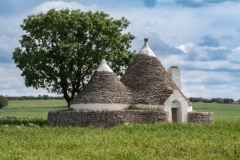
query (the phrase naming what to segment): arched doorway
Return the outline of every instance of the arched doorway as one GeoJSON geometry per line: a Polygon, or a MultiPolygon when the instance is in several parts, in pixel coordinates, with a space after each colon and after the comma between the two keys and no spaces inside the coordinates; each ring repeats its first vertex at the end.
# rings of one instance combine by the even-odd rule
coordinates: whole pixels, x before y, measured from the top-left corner
{"type": "Polygon", "coordinates": [[[172,115],[171,113],[172,116],[172,122],[179,123],[182,121],[181,106],[180,102],[178,100],[174,100],[172,103],[171,110],[172,115]]]}

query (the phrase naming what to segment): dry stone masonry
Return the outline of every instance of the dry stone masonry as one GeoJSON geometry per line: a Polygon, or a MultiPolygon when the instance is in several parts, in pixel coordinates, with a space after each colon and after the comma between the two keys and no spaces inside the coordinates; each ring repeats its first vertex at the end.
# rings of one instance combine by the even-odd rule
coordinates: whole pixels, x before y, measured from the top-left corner
{"type": "Polygon", "coordinates": [[[128,104],[131,103],[131,94],[129,89],[123,85],[113,72],[100,71],[96,71],[93,75],[88,83],[82,91],[78,94],[76,98],[74,98],[71,102],[71,104],[86,103],[103,103],[101,104],[108,103],[124,103],[128,104]]]}
{"type": "Polygon", "coordinates": [[[111,111],[98,111],[80,110],[78,111],[60,111],[50,112],[48,113],[48,117],[47,124],[50,126],[62,126],[64,127],[69,126],[86,127],[91,125],[105,127],[112,127],[120,124],[124,124],[129,123],[129,124],[138,123],[158,123],[167,122],[168,117],[168,113],[164,112],[165,111],[149,110],[133,110],[111,111]]]}
{"type": "Polygon", "coordinates": [[[133,61],[126,70],[126,71],[121,80],[125,86],[126,86],[131,89],[133,100],[132,104],[164,104],[164,103],[167,99],[172,94],[174,90],[178,90],[182,95],[188,103],[189,106],[191,106],[191,102],[188,99],[188,98],[183,95],[177,86],[173,81],[165,69],[157,58],[153,56],[149,56],[145,54],[138,54],[134,59],[133,61]]]}
{"type": "Polygon", "coordinates": [[[213,112],[189,112],[188,115],[188,122],[193,123],[203,124],[208,123],[213,123],[214,121],[214,117],[213,112]]]}

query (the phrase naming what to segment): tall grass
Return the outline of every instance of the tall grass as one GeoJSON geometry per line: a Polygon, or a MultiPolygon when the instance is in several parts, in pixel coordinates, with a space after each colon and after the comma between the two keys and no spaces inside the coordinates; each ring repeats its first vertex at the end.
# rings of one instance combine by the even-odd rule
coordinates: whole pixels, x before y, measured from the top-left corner
{"type": "Polygon", "coordinates": [[[137,159],[135,160],[144,159],[240,159],[240,119],[219,119],[213,124],[204,125],[190,124],[177,124],[173,123],[153,124],[146,124],[142,125],[138,124],[132,125],[122,125],[107,129],[91,127],[85,128],[74,128],[68,127],[64,128],[50,127],[34,125],[29,126],[23,125],[0,125],[0,159],[137,159]]]}

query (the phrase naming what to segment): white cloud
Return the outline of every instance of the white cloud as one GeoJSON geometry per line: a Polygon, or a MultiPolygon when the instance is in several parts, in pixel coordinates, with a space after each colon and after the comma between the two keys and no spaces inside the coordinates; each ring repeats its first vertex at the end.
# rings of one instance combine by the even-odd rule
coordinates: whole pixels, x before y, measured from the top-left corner
{"type": "Polygon", "coordinates": [[[175,47],[181,50],[185,53],[188,53],[190,49],[191,49],[195,46],[194,45],[193,43],[189,43],[181,45],[177,47],[175,47]]]}
{"type": "Polygon", "coordinates": [[[13,50],[13,46],[16,45],[16,39],[5,35],[0,35],[0,50],[2,50],[8,52],[12,52],[13,50]]]}
{"type": "Polygon", "coordinates": [[[228,55],[228,59],[231,61],[238,62],[240,62],[240,47],[236,47],[238,48],[232,49],[232,53],[228,55]]]}
{"type": "Polygon", "coordinates": [[[97,7],[97,5],[95,4],[91,6],[87,7],[88,6],[84,6],[81,4],[73,1],[73,2],[56,1],[47,1],[49,2],[45,2],[41,4],[33,9],[32,10],[33,13],[37,13],[41,12],[45,13],[49,10],[55,8],[57,10],[68,8],[71,9],[81,9],[83,11],[88,11],[90,10],[95,11],[97,7]]]}
{"type": "Polygon", "coordinates": [[[46,94],[50,95],[57,96],[57,94],[53,94],[49,93],[44,89],[39,89],[37,90],[30,87],[31,88],[26,88],[23,77],[20,77],[21,72],[20,70],[16,68],[14,64],[1,64],[0,62],[0,73],[1,77],[0,82],[0,95],[19,96],[27,95],[32,95],[36,96],[40,94],[42,95],[46,94]]]}

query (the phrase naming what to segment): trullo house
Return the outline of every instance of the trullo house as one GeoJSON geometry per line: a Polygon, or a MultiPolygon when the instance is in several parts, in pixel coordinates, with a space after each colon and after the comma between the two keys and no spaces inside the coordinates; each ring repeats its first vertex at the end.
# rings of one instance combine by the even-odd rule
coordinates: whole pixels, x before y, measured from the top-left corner
{"type": "Polygon", "coordinates": [[[137,108],[150,109],[159,109],[168,112],[169,116],[169,121],[184,123],[188,121],[188,112],[192,112],[192,105],[186,96],[181,92],[180,71],[178,67],[174,66],[169,68],[167,72],[148,45],[148,39],[146,38],[143,46],[126,70],[120,81],[116,76],[106,62],[104,58],[102,59],[101,63],[85,87],[70,103],[70,107],[77,110],[81,109],[94,110],[122,110],[132,105],[136,106],[137,108]]]}

